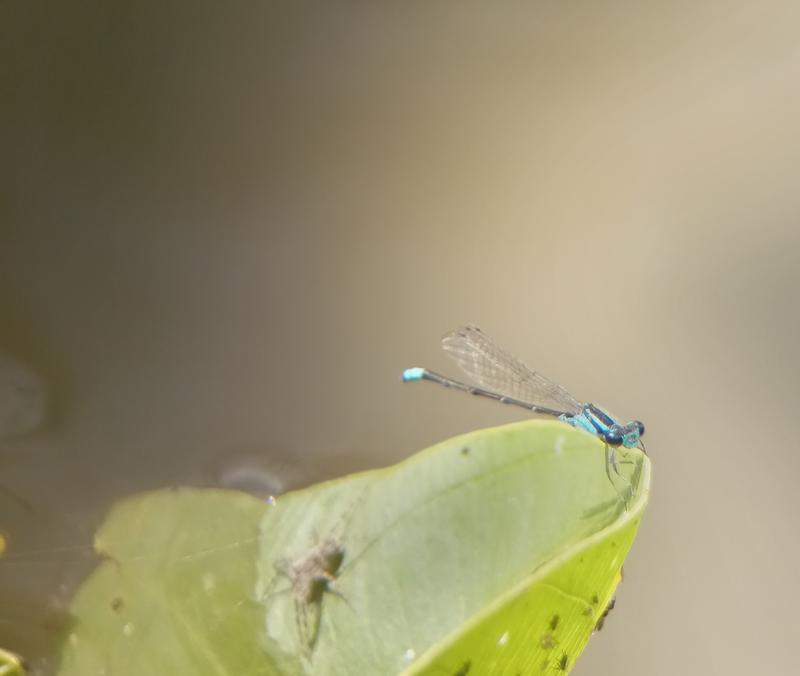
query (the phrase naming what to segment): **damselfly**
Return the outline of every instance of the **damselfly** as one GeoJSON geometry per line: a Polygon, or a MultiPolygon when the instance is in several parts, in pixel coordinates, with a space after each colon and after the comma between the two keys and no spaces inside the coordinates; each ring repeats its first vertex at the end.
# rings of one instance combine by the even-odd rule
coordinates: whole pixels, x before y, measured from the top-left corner
{"type": "Polygon", "coordinates": [[[603,409],[591,403],[581,403],[563,388],[532,369],[498,345],[476,326],[466,326],[444,335],[442,348],[478,386],[469,385],[449,378],[424,368],[411,368],[404,371],[402,377],[404,381],[428,380],[444,386],[524,408],[532,412],[555,417],[576,428],[597,436],[605,442],[607,450],[607,463],[618,473],[614,451],[618,447],[645,449],[641,438],[645,430],[643,423],[635,420],[622,425],[603,409]]]}

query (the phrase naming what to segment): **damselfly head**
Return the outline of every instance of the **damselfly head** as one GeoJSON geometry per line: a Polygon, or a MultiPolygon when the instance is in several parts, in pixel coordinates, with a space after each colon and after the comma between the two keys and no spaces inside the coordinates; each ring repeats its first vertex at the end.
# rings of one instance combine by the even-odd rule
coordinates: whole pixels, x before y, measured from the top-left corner
{"type": "Polygon", "coordinates": [[[644,423],[638,420],[634,420],[633,422],[629,422],[625,427],[625,432],[622,436],[622,445],[626,448],[633,448],[639,445],[639,439],[644,436],[644,423]]]}
{"type": "Polygon", "coordinates": [[[640,445],[640,438],[644,435],[645,427],[642,422],[634,420],[634,421],[627,423],[622,429],[622,445],[628,448],[633,448],[640,445]]]}
{"type": "Polygon", "coordinates": [[[607,444],[614,447],[623,446],[627,448],[632,448],[640,445],[640,438],[643,436],[645,428],[643,423],[639,421],[632,421],[624,425],[615,424],[610,426],[603,436],[607,444]]]}

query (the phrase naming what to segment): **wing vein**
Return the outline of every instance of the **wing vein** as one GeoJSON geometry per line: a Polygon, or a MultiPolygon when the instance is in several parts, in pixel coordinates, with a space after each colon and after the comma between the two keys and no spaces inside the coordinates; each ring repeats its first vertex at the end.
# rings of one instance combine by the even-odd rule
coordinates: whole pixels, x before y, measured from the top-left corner
{"type": "Polygon", "coordinates": [[[453,359],[472,381],[489,390],[527,402],[564,411],[571,414],[578,414],[581,410],[581,404],[563,388],[527,366],[520,360],[499,346],[477,327],[469,325],[446,334],[442,340],[442,348],[453,359]]]}

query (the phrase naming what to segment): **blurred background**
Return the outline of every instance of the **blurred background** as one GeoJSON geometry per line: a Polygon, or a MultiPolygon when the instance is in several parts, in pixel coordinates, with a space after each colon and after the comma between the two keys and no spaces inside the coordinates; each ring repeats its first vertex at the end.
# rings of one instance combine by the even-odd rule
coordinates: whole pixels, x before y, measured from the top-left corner
{"type": "Polygon", "coordinates": [[[386,465],[448,436],[525,417],[524,413],[429,386],[400,385],[400,370],[418,364],[456,373],[438,347],[442,333],[469,321],[583,399],[645,422],[654,472],[652,501],[627,565],[616,609],[576,666],[578,676],[790,673],[796,660],[799,469],[796,422],[799,401],[800,163],[800,6],[790,2],[350,3],[74,3],[9,2],[0,7],[3,172],[0,227],[0,528],[8,543],[0,568],[0,646],[42,656],[72,586],[85,572],[85,547],[105,511],[118,496],[169,484],[224,485],[276,493],[344,472],[386,465]]]}

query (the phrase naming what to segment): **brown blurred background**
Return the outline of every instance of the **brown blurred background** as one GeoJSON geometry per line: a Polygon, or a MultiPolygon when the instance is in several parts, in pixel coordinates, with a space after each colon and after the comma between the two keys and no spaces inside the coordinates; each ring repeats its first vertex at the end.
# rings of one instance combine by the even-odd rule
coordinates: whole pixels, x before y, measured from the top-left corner
{"type": "Polygon", "coordinates": [[[443,332],[471,321],[578,395],[645,422],[654,471],[652,502],[628,563],[616,610],[574,669],[579,676],[793,673],[798,622],[798,435],[800,218],[800,7],[795,3],[701,2],[439,3],[72,3],[8,2],[0,9],[3,171],[0,210],[0,523],[10,548],[0,567],[0,646],[38,655],[74,578],[96,523],[116,496],[173,484],[223,484],[276,492],[347,471],[385,465],[447,436],[524,417],[516,411],[427,386],[401,386],[399,372],[411,365],[453,370],[437,347],[443,332]]]}

